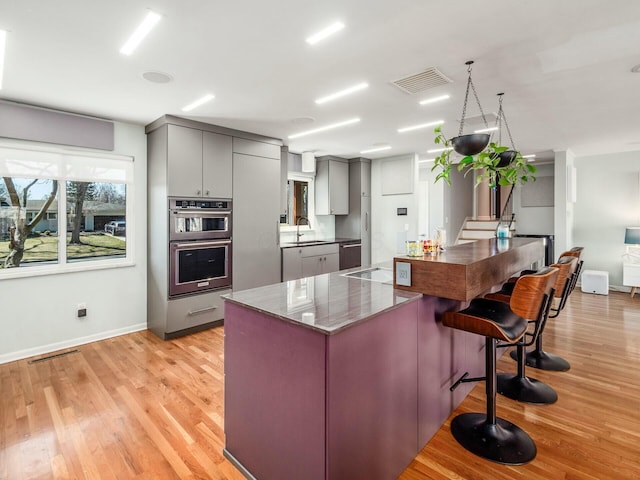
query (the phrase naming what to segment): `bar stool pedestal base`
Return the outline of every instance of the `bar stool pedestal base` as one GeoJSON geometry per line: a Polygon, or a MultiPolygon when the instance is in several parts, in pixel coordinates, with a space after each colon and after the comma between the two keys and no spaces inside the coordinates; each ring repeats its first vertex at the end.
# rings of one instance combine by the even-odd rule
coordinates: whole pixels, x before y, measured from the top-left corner
{"type": "Polygon", "coordinates": [[[506,465],[521,465],[529,462],[535,458],[537,451],[535,444],[528,434],[517,426],[506,420],[496,417],[496,424],[488,423],[486,414],[476,413],[467,413],[456,416],[451,423],[451,432],[455,439],[467,450],[485,459],[506,465]]]}
{"type": "MultiPolygon", "coordinates": [[[[526,353],[526,365],[530,367],[548,371],[568,371],[570,368],[570,363],[561,357],[542,351],[536,349],[526,353]]],[[[517,361],[517,353],[514,349],[510,354],[513,359],[517,361]]]]}
{"type": "Polygon", "coordinates": [[[521,402],[533,404],[551,404],[557,402],[558,396],[554,389],[544,383],[529,377],[523,377],[513,374],[501,373],[497,375],[497,392],[502,395],[521,402]]]}

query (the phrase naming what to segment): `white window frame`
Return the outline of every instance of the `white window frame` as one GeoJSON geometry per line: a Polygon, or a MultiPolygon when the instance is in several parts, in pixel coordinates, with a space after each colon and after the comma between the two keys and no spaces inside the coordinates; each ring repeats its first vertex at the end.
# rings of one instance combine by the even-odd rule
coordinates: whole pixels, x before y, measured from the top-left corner
{"type": "MultiPolygon", "coordinates": [[[[46,158],[48,154],[52,158],[57,157],[59,164],[64,166],[57,175],[43,175],[38,178],[58,180],[58,190],[56,196],[58,200],[57,216],[58,230],[58,254],[57,263],[53,263],[41,265],[29,265],[6,269],[0,267],[0,280],[13,278],[17,278],[126,267],[135,266],[135,214],[134,201],[135,197],[134,158],[130,156],[99,152],[83,149],[72,149],[0,141],[0,152],[5,152],[5,149],[20,150],[27,154],[31,153],[46,158]],[[68,165],[72,162],[64,158],[73,158],[77,164],[78,158],[85,159],[95,165],[101,165],[103,160],[105,167],[111,167],[108,162],[131,162],[130,168],[126,172],[122,183],[126,183],[126,203],[125,207],[127,227],[125,233],[126,251],[124,256],[115,258],[98,257],[94,260],[89,259],[67,262],[67,202],[66,181],[91,181],[86,172],[75,176],[66,174],[61,170],[68,171],[68,165]]],[[[4,157],[0,153],[0,177],[9,176],[16,178],[26,178],[20,172],[13,174],[6,175],[6,169],[3,165],[4,157]]],[[[121,183],[117,181],[107,179],[92,179],[102,183],[121,183]]]]}

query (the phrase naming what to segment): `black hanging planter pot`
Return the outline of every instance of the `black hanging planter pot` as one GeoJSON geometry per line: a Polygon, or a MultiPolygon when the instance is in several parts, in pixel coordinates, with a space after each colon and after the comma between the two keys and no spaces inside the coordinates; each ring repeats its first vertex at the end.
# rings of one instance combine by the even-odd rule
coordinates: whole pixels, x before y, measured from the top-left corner
{"type": "Polygon", "coordinates": [[[476,155],[484,150],[490,142],[490,134],[472,134],[462,135],[452,138],[451,141],[454,151],[461,155],[466,156],[476,155]]]}
{"type": "MultiPolygon", "coordinates": [[[[509,165],[514,161],[517,156],[517,151],[511,150],[506,150],[496,155],[500,160],[497,166],[500,168],[505,167],[509,165]]],[[[493,155],[492,158],[496,158],[493,155]]]]}

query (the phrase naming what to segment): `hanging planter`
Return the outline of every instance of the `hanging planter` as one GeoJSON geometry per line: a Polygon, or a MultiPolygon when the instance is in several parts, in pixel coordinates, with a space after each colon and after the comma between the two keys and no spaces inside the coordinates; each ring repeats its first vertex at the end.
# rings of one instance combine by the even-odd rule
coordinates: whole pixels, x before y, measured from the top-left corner
{"type": "MultiPolygon", "coordinates": [[[[513,140],[502,107],[502,93],[498,94],[500,101],[497,124],[500,135],[498,142],[491,142],[489,134],[480,134],[462,135],[461,131],[458,136],[449,140],[442,134],[440,125],[434,129],[435,136],[434,143],[444,146],[445,150],[435,158],[432,170],[441,169],[436,177],[436,181],[443,180],[450,185],[450,174],[453,163],[450,157],[453,151],[464,156],[459,162],[457,169],[466,175],[470,172],[476,172],[476,185],[486,180],[491,188],[501,185],[510,185],[523,184],[529,181],[535,181],[536,168],[527,161],[513,145],[513,140]],[[501,145],[501,134],[503,120],[511,142],[512,148],[501,145]]],[[[470,76],[470,65],[469,68],[469,81],[467,85],[467,97],[470,87],[478,100],[470,76]]],[[[466,95],[462,118],[464,120],[467,100],[466,95]]],[[[473,62],[467,62],[468,66],[473,62]]]]}
{"type": "Polygon", "coordinates": [[[468,134],[455,137],[451,139],[451,144],[455,152],[463,156],[476,155],[483,151],[488,146],[490,138],[490,134],[479,133],[474,134],[468,134]]]}
{"type": "Polygon", "coordinates": [[[510,165],[516,158],[518,154],[518,152],[514,150],[507,150],[497,154],[492,158],[498,158],[499,160],[497,167],[506,167],[510,165]]]}

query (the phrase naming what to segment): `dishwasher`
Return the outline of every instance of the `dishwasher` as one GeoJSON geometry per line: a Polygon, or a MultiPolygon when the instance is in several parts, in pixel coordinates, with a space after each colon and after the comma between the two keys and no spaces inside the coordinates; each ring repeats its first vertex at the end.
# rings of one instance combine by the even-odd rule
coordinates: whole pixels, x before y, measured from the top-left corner
{"type": "Polygon", "coordinates": [[[359,240],[355,242],[347,242],[339,244],[339,269],[342,270],[361,266],[361,244],[359,240]]]}

